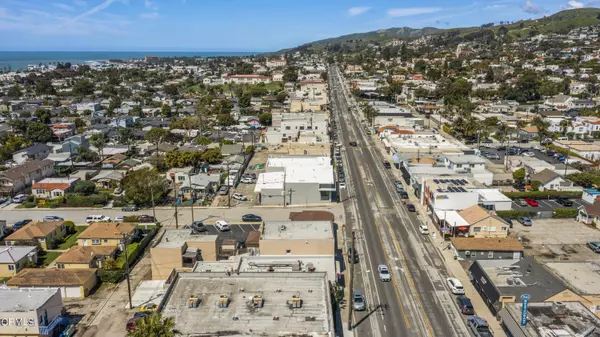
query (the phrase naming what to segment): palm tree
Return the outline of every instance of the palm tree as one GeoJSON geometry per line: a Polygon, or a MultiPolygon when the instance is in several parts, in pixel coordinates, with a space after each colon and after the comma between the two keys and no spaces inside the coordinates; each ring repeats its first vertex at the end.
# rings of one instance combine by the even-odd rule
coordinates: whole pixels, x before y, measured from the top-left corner
{"type": "Polygon", "coordinates": [[[102,158],[103,150],[107,142],[107,141],[103,133],[99,133],[101,134],[96,134],[91,137],[90,140],[90,144],[97,148],[100,160],[102,160],[102,158]]]}
{"type": "Polygon", "coordinates": [[[560,125],[562,129],[562,133],[564,137],[568,131],[569,127],[572,127],[572,120],[570,119],[565,119],[560,122],[560,125]]]}
{"type": "Polygon", "coordinates": [[[136,323],[136,327],[135,330],[128,332],[128,336],[133,337],[146,337],[150,336],[163,337],[175,337],[174,325],[175,326],[174,318],[170,317],[163,319],[162,313],[154,313],[150,315],[145,317],[136,323]]]}
{"type": "Polygon", "coordinates": [[[507,137],[511,131],[509,127],[504,123],[500,123],[497,130],[495,134],[497,139],[500,141],[501,145],[503,145],[507,137]]]}

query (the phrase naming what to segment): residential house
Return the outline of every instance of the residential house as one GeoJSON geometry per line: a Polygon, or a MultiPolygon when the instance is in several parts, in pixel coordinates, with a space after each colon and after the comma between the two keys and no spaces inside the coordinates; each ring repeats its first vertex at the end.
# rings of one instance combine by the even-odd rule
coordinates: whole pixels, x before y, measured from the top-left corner
{"type": "Polygon", "coordinates": [[[574,188],[574,183],[560,176],[555,172],[548,169],[545,169],[541,171],[530,176],[530,181],[536,181],[540,182],[539,190],[542,191],[550,190],[553,191],[557,191],[574,188]]]}
{"type": "Polygon", "coordinates": [[[90,148],[89,139],[82,135],[75,135],[64,140],[64,142],[60,144],[59,150],[54,152],[61,153],[78,153],[80,149],[89,150],[90,148]]]}
{"type": "Polygon", "coordinates": [[[260,75],[228,75],[230,76],[225,76],[224,75],[223,80],[228,83],[243,84],[252,84],[265,83],[269,83],[271,82],[271,78],[270,76],[260,75]]]}
{"type": "Polygon", "coordinates": [[[62,123],[56,123],[52,125],[52,132],[54,136],[60,140],[63,140],[74,135],[76,130],[75,129],[75,124],[73,123],[64,122],[62,123]]]}
{"type": "Polygon", "coordinates": [[[285,67],[287,63],[287,62],[285,59],[269,59],[266,61],[266,65],[268,68],[272,68],[285,67]]]}
{"type": "Polygon", "coordinates": [[[581,94],[589,92],[588,91],[588,83],[574,81],[570,83],[569,87],[569,91],[571,95],[577,96],[581,94]]]}
{"type": "Polygon", "coordinates": [[[468,234],[469,237],[484,238],[507,238],[508,232],[509,224],[492,212],[485,209],[478,205],[474,205],[457,213],[468,225],[467,232],[458,228],[459,233],[468,234]]]}
{"type": "Polygon", "coordinates": [[[79,181],[79,178],[46,178],[38,182],[34,182],[31,189],[33,194],[36,198],[43,199],[55,199],[59,197],[64,196],[68,193],[74,191],[75,182],[79,181]]]}
{"type": "Polygon", "coordinates": [[[92,181],[96,184],[97,188],[102,189],[113,189],[120,186],[122,182],[124,177],[124,173],[120,171],[116,170],[100,170],[98,174],[90,179],[92,181]]]}
{"type": "Polygon", "coordinates": [[[27,161],[21,165],[12,168],[2,172],[0,172],[0,195],[13,196],[24,191],[26,189],[30,187],[34,181],[38,181],[45,178],[53,176],[55,172],[54,169],[54,162],[45,158],[44,160],[33,160],[27,161]]]}
{"type": "Polygon", "coordinates": [[[546,270],[533,259],[533,257],[527,256],[519,260],[477,260],[469,267],[469,275],[476,289],[482,297],[494,316],[504,307],[505,303],[522,303],[522,294],[530,294],[530,302],[541,302],[552,301],[565,293],[571,293],[564,284],[551,273],[546,270]]]}
{"type": "Polygon", "coordinates": [[[590,99],[575,99],[573,98],[568,100],[567,105],[568,109],[585,109],[583,108],[589,109],[593,108],[596,105],[594,101],[590,99]]]}
{"type": "Polygon", "coordinates": [[[36,245],[45,250],[52,249],[56,243],[60,241],[66,234],[67,229],[65,225],[65,221],[52,221],[48,222],[32,222],[19,229],[5,238],[5,242],[7,246],[30,245],[36,245]]]}
{"type": "MultiPolygon", "coordinates": [[[[177,168],[172,168],[167,171],[166,176],[166,177],[169,181],[170,182],[174,182],[173,181],[179,185],[183,184],[185,182],[189,181],[189,176],[191,176],[192,175],[194,171],[194,167],[190,166],[191,167],[177,168]]],[[[224,148],[227,145],[223,145],[224,148]]]]}
{"type": "Polygon", "coordinates": [[[45,144],[41,143],[37,143],[33,145],[20,150],[14,153],[12,157],[14,162],[20,165],[24,163],[25,161],[30,160],[42,160],[48,157],[50,153],[52,148],[45,144]]]}
{"type": "Polygon", "coordinates": [[[577,221],[590,225],[595,224],[598,229],[600,224],[600,201],[596,201],[592,204],[586,204],[579,207],[578,210],[577,221]]]}
{"type": "Polygon", "coordinates": [[[81,114],[85,111],[88,110],[92,111],[90,112],[95,112],[101,110],[102,108],[100,103],[92,102],[86,102],[88,103],[84,103],[76,104],[76,108],[78,113],[81,114]]]}
{"type": "Polygon", "coordinates": [[[37,263],[37,247],[33,246],[9,246],[0,248],[0,277],[5,278],[14,276],[25,267],[28,262],[37,263]]]}
{"type": "Polygon", "coordinates": [[[191,198],[192,194],[197,198],[208,195],[214,194],[220,183],[220,174],[212,174],[200,173],[195,175],[189,176],[189,179],[183,181],[180,187],[180,190],[184,197],[188,199],[191,198]]]}
{"type": "Polygon", "coordinates": [[[563,111],[569,110],[568,105],[568,100],[571,99],[571,96],[560,94],[553,97],[547,99],[544,103],[546,105],[552,106],[558,110],[563,111]]]}
{"type": "Polygon", "coordinates": [[[518,239],[509,237],[503,238],[475,238],[453,237],[451,240],[451,245],[450,247],[453,252],[455,257],[460,260],[477,260],[510,259],[517,260],[521,259],[524,253],[524,248],[518,239]]]}
{"type": "Polygon", "coordinates": [[[97,269],[69,269],[47,268],[25,268],[19,272],[16,276],[12,277],[6,284],[9,288],[20,288],[24,289],[35,288],[59,288],[63,298],[78,298],[82,299],[88,296],[95,287],[97,283],[97,269]]]}
{"type": "Polygon", "coordinates": [[[77,269],[98,268],[102,268],[105,260],[109,258],[114,259],[117,253],[117,246],[74,246],[62,253],[55,261],[56,268],[67,269],[77,269]]]}
{"type": "Polygon", "coordinates": [[[137,223],[111,222],[93,222],[82,232],[77,237],[79,246],[112,246],[117,247],[121,250],[124,250],[125,241],[130,242],[138,235],[137,223]]]}
{"type": "Polygon", "coordinates": [[[236,143],[238,144],[226,144],[222,145],[221,150],[221,154],[225,157],[242,154],[244,153],[244,149],[243,144],[236,143]]]}
{"type": "Polygon", "coordinates": [[[530,127],[525,127],[520,129],[519,132],[519,137],[522,139],[531,141],[539,135],[537,126],[528,126],[530,127]]]}
{"type": "Polygon", "coordinates": [[[272,77],[272,80],[275,82],[283,82],[283,73],[274,73],[272,77]]]}
{"type": "Polygon", "coordinates": [[[113,169],[117,166],[124,160],[127,158],[124,154],[116,154],[107,158],[102,161],[102,168],[107,169],[113,169]]]}

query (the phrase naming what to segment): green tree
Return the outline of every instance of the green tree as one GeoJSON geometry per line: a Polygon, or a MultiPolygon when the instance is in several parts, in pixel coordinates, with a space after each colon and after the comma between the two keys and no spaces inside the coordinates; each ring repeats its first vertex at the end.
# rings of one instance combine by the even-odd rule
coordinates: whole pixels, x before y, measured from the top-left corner
{"type": "Polygon", "coordinates": [[[74,189],[75,193],[78,193],[82,195],[88,196],[94,194],[96,191],[96,186],[94,182],[86,180],[82,180],[75,183],[75,187],[74,189]]]}
{"type": "Polygon", "coordinates": [[[179,168],[189,166],[197,167],[202,161],[202,152],[184,151],[175,150],[168,153],[165,158],[165,164],[169,167],[175,167],[179,168]]]}
{"type": "Polygon", "coordinates": [[[122,128],[117,130],[117,134],[119,135],[119,140],[121,144],[130,145],[134,138],[134,129],[130,128],[122,128]]]}
{"type": "Polygon", "coordinates": [[[165,86],[164,85],[163,91],[164,89],[165,94],[170,95],[168,96],[174,97],[178,95],[178,88],[176,85],[170,84],[165,86]]]}
{"type": "Polygon", "coordinates": [[[25,135],[25,139],[31,143],[44,142],[48,142],[52,140],[52,130],[47,125],[38,122],[34,122],[27,125],[27,129],[25,135]]]}
{"type": "Polygon", "coordinates": [[[278,102],[282,103],[287,99],[288,95],[286,91],[281,91],[276,95],[277,99],[278,102]]]}
{"type": "Polygon", "coordinates": [[[0,138],[0,160],[8,160],[12,158],[13,153],[21,149],[25,145],[25,140],[21,137],[14,135],[8,135],[0,138]]]}
{"type": "Polygon", "coordinates": [[[143,111],[141,107],[137,106],[135,106],[127,113],[131,116],[142,117],[144,117],[143,111]]]}
{"type": "Polygon", "coordinates": [[[364,116],[371,126],[373,126],[374,119],[378,114],[378,110],[376,109],[371,105],[367,102],[363,102],[361,105],[361,109],[364,115],[364,116]]]}
{"type": "Polygon", "coordinates": [[[513,179],[518,182],[521,183],[525,180],[526,176],[526,172],[525,168],[521,168],[513,172],[513,179]]]}
{"type": "Polygon", "coordinates": [[[95,87],[94,85],[91,81],[87,79],[84,79],[79,81],[74,85],[72,89],[72,93],[75,95],[82,96],[92,95],[94,92],[95,87]]]}
{"type": "Polygon", "coordinates": [[[21,88],[18,84],[15,84],[8,90],[7,95],[10,97],[20,98],[22,95],[23,94],[21,88]]]}
{"type": "Polygon", "coordinates": [[[171,107],[168,105],[167,104],[163,104],[161,108],[161,115],[164,117],[171,117],[172,113],[171,107]]]}
{"type": "Polygon", "coordinates": [[[212,143],[212,141],[209,137],[203,136],[200,137],[196,139],[196,141],[197,144],[206,146],[212,143]]]}
{"type": "Polygon", "coordinates": [[[241,108],[246,108],[250,107],[251,100],[251,96],[249,94],[245,93],[240,97],[239,98],[238,103],[241,108]]]}
{"type": "Polygon", "coordinates": [[[162,313],[153,313],[136,322],[136,326],[135,330],[129,331],[127,335],[130,337],[147,337],[151,336],[162,337],[172,337],[176,336],[174,329],[175,326],[174,319],[170,317],[163,319],[162,313]]]}
{"type": "Polygon", "coordinates": [[[48,95],[52,95],[56,94],[56,92],[50,80],[46,79],[41,79],[36,82],[35,87],[35,91],[37,95],[43,96],[48,95]]]}
{"type": "Polygon", "coordinates": [[[217,115],[217,121],[218,125],[223,126],[229,126],[234,125],[237,123],[231,114],[224,113],[222,114],[217,115]]]}
{"type": "Polygon", "coordinates": [[[283,75],[283,81],[288,82],[296,82],[298,79],[298,71],[297,69],[293,67],[288,67],[290,68],[285,69],[283,75]]]}
{"type": "Polygon", "coordinates": [[[87,125],[85,121],[81,118],[77,117],[78,118],[75,118],[73,122],[77,130],[78,129],[84,127],[87,125]]]}
{"type": "Polygon", "coordinates": [[[258,116],[261,124],[266,126],[270,126],[272,122],[272,113],[270,112],[264,112],[258,116]]]}
{"type": "Polygon", "coordinates": [[[38,120],[39,122],[45,124],[50,124],[51,122],[51,116],[49,111],[45,109],[39,108],[35,111],[34,115],[38,118],[38,120]]]}
{"type": "Polygon", "coordinates": [[[125,199],[129,202],[136,205],[148,205],[152,203],[152,195],[155,202],[167,193],[167,185],[164,176],[159,173],[155,170],[145,169],[141,169],[130,173],[124,178],[125,199]]]}
{"type": "Polygon", "coordinates": [[[213,164],[219,162],[222,158],[221,152],[219,148],[210,148],[212,149],[208,149],[201,155],[201,159],[211,164],[213,164]]]}
{"type": "Polygon", "coordinates": [[[107,140],[104,134],[100,133],[101,134],[95,134],[91,136],[90,140],[90,144],[96,148],[100,159],[101,161],[103,158],[103,150],[107,142],[107,140]]]}

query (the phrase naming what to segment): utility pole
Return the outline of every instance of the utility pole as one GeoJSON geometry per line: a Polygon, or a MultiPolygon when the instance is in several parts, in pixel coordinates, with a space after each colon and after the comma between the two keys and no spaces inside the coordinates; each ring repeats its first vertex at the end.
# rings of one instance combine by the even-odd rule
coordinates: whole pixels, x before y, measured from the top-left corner
{"type": "Polygon", "coordinates": [[[127,248],[127,244],[128,238],[127,234],[123,234],[124,242],[125,265],[126,269],[126,277],[128,290],[129,302],[129,306],[130,310],[133,309],[131,297],[130,273],[129,266],[128,255],[127,248]]]}
{"type": "Polygon", "coordinates": [[[230,168],[228,160],[226,163],[227,167],[227,182],[226,180],[228,191],[228,208],[232,207],[231,206],[231,192],[229,187],[230,175],[230,168]]]}
{"type": "Polygon", "coordinates": [[[176,229],[178,229],[178,190],[176,181],[175,177],[175,173],[173,172],[171,175],[172,180],[175,190],[175,217],[176,229]]]}
{"type": "Polygon", "coordinates": [[[191,216],[192,224],[194,221],[194,212],[193,205],[195,201],[195,192],[192,185],[191,181],[191,177],[192,176],[188,175],[188,179],[190,191],[190,202],[191,216]]]}
{"type": "Polygon", "coordinates": [[[154,200],[153,187],[151,187],[150,190],[151,196],[152,208],[153,212],[153,216],[156,222],[155,202],[154,200]]]}
{"type": "Polygon", "coordinates": [[[352,330],[352,323],[353,301],[353,279],[354,279],[353,275],[354,255],[356,254],[355,249],[355,233],[356,232],[352,231],[351,248],[351,253],[348,257],[349,271],[349,289],[348,298],[349,296],[348,305],[348,330],[352,330]]]}

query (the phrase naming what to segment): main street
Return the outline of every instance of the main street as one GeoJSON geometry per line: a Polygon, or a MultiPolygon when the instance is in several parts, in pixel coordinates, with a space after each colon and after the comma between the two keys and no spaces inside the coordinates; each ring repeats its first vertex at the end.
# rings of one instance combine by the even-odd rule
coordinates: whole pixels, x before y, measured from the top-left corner
{"type": "Polygon", "coordinates": [[[390,171],[383,168],[383,158],[361,126],[357,112],[348,107],[348,92],[344,88],[343,78],[336,68],[332,68],[329,78],[332,94],[332,103],[335,115],[339,122],[340,141],[345,144],[355,140],[359,147],[347,147],[344,154],[348,176],[348,189],[342,196],[345,206],[348,231],[354,230],[358,235],[358,251],[362,260],[355,273],[356,279],[354,289],[360,289],[365,294],[369,309],[364,313],[356,313],[354,321],[357,331],[356,335],[391,336],[468,336],[464,321],[454,304],[454,298],[446,289],[444,285],[447,273],[443,260],[429,238],[420,234],[418,228],[420,221],[416,216],[406,210],[394,189],[394,178],[390,171]],[[379,281],[377,269],[378,264],[388,264],[394,282],[386,283],[379,281]]]}

